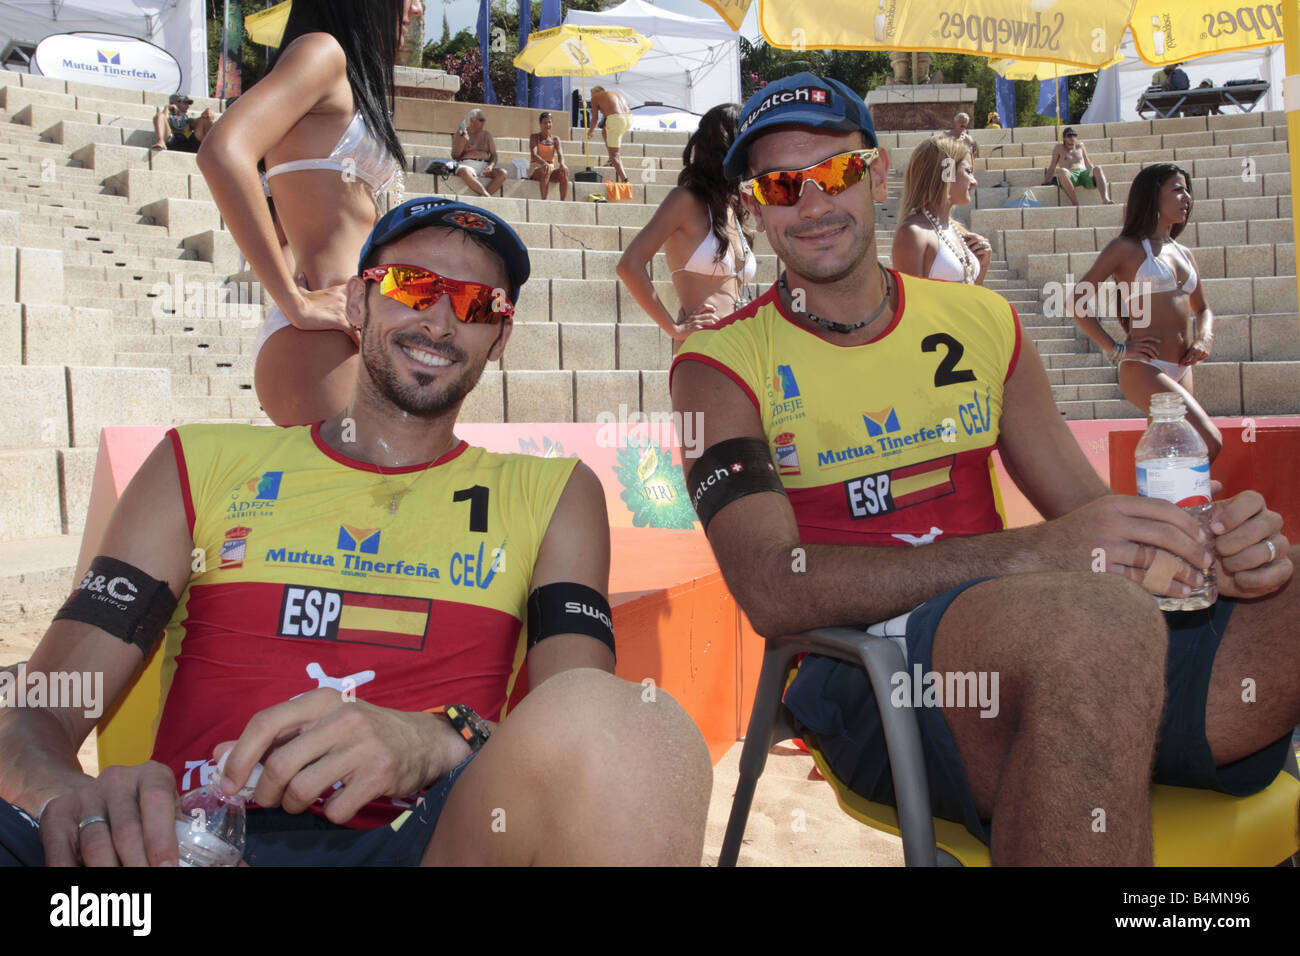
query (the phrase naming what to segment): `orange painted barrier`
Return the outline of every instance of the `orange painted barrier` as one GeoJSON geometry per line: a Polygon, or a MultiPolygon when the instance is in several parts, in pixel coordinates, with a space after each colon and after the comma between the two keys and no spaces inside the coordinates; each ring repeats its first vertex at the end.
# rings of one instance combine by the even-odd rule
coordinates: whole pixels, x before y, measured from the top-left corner
{"type": "MultiPolygon", "coordinates": [[[[676,430],[664,420],[651,424],[611,420],[603,423],[472,424],[456,426],[457,435],[491,451],[581,458],[601,479],[610,520],[612,553],[610,591],[619,648],[617,674],[624,679],[645,684],[647,694],[661,688],[673,695],[699,725],[715,761],[745,733],[764,646],[728,591],[686,497],[676,430]]],[[[95,553],[112,508],[134,472],[165,433],[163,428],[110,428],[103,431],[79,566],[83,569],[95,553]]],[[[143,762],[151,750],[159,686],[157,662],[144,670],[123,706],[107,713],[100,727],[100,764],[143,762]]],[[[1287,535],[1294,540],[1300,530],[1300,485],[1285,486],[1286,470],[1275,463],[1298,460],[1300,418],[1255,420],[1261,445],[1243,458],[1253,470],[1244,485],[1262,488],[1274,508],[1291,500],[1287,535]]],[[[1140,420],[1069,422],[1088,459],[1106,481],[1114,471],[1121,491],[1124,448],[1132,493],[1132,449],[1146,424],[1140,420]]],[[[1042,520],[995,460],[1008,524],[1014,527],[1042,520]]],[[[1226,451],[1215,474],[1237,459],[1226,451]]],[[[1243,420],[1223,420],[1225,435],[1243,420]]],[[[526,680],[516,690],[516,700],[526,691],[526,680]]]]}
{"type": "MultiPolygon", "coordinates": [[[[1297,464],[1300,460],[1300,418],[1283,419],[1258,419],[1246,426],[1226,426],[1216,421],[1223,436],[1223,449],[1211,466],[1211,477],[1224,485],[1219,497],[1228,497],[1244,490],[1255,490],[1261,493],[1270,508],[1284,517],[1283,532],[1293,543],[1300,539],[1300,483],[1296,479],[1297,464]]],[[[1142,433],[1138,431],[1112,432],[1110,447],[1111,486],[1117,493],[1136,494],[1135,450],[1142,433]]]]}

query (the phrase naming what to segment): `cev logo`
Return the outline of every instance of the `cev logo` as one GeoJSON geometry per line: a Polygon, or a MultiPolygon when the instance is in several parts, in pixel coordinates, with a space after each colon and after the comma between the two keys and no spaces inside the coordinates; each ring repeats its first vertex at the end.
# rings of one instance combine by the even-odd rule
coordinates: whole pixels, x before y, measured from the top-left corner
{"type": "Polygon", "coordinates": [[[484,568],[484,544],[480,543],[477,554],[470,552],[461,552],[453,553],[450,563],[449,574],[451,583],[455,585],[485,589],[489,587],[497,571],[503,567],[504,559],[504,547],[496,549],[491,555],[488,566],[484,568]]]}
{"type": "Polygon", "coordinates": [[[973,393],[973,401],[959,406],[959,415],[963,428],[968,436],[989,432],[992,425],[989,393],[986,388],[982,409],[977,391],[973,393]]]}

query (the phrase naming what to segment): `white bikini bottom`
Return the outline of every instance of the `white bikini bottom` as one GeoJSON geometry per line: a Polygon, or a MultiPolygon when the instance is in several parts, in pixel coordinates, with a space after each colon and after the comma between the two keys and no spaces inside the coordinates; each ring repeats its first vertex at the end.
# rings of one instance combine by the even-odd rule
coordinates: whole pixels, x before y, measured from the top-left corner
{"type": "Polygon", "coordinates": [[[1120,362],[1137,362],[1150,365],[1168,376],[1175,382],[1179,382],[1188,370],[1188,366],[1157,359],[1135,358],[1123,358],[1120,362]]]}
{"type": "Polygon", "coordinates": [[[291,325],[278,306],[271,304],[266,308],[264,321],[259,331],[256,341],[254,354],[255,358],[272,334],[283,328],[291,325]]]}

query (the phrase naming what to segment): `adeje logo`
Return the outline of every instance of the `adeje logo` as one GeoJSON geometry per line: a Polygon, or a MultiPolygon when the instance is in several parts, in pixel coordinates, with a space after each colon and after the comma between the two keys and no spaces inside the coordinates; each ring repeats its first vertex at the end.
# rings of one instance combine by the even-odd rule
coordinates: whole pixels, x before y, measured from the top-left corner
{"type": "Polygon", "coordinates": [[[240,526],[229,529],[221,546],[220,555],[220,569],[232,569],[242,567],[243,562],[246,554],[247,538],[253,529],[246,527],[240,526]]]}
{"type": "Polygon", "coordinates": [[[120,65],[120,54],[116,51],[109,51],[99,50],[97,53],[97,60],[101,63],[115,65],[120,65]]]}
{"type": "Polygon", "coordinates": [[[337,547],[341,550],[359,552],[365,554],[378,554],[381,531],[377,529],[363,529],[343,524],[340,526],[337,547]]]}
{"type": "Polygon", "coordinates": [[[901,428],[896,410],[891,406],[879,411],[863,413],[863,420],[870,437],[880,437],[887,433],[898,432],[901,428]]]}
{"type": "Polygon", "coordinates": [[[777,365],[776,385],[781,389],[783,399],[791,399],[801,395],[791,365],[777,365]]]}
{"type": "Polygon", "coordinates": [[[281,480],[283,472],[277,471],[264,473],[258,478],[250,480],[247,485],[250,491],[254,492],[254,498],[261,500],[277,500],[281,480]]]}

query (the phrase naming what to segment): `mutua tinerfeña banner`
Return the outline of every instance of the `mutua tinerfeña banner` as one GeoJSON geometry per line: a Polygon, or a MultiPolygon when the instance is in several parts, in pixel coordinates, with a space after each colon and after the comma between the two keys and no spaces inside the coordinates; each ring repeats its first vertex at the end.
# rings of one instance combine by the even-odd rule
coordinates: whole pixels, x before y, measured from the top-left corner
{"type": "Polygon", "coordinates": [[[54,34],[41,41],[36,50],[35,63],[41,74],[59,79],[74,80],[108,86],[170,93],[178,90],[181,78],[180,65],[167,51],[146,41],[124,36],[93,33],[54,34]]]}

